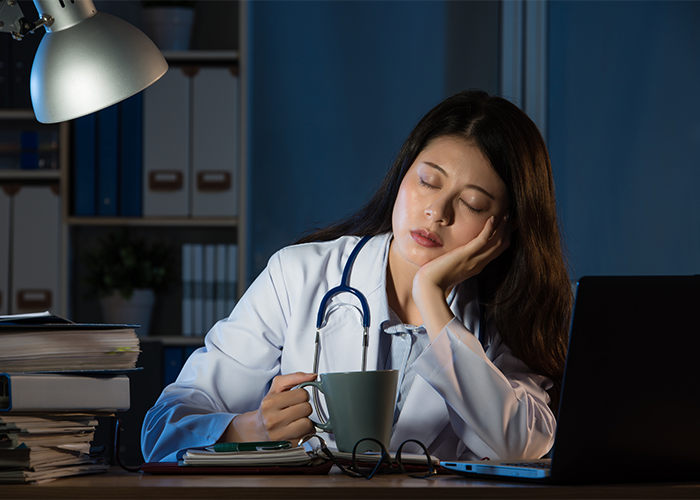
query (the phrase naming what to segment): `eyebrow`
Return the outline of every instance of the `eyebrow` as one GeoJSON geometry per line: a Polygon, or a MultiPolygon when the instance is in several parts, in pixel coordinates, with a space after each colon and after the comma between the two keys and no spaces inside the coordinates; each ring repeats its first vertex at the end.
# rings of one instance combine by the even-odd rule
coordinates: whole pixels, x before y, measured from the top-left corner
{"type": "MultiPolygon", "coordinates": [[[[493,200],[496,201],[495,197],[490,193],[483,188],[477,185],[471,184],[464,185],[466,188],[476,190],[484,194],[493,200]]],[[[441,173],[446,177],[448,177],[447,172],[443,168],[436,164],[428,161],[426,161],[423,163],[437,170],[441,173]]]]}

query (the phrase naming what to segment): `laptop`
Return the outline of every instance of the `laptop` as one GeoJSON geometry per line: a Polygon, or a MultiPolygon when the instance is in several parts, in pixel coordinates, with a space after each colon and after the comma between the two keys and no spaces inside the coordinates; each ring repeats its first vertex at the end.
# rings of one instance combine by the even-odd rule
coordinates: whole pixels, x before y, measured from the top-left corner
{"type": "Polygon", "coordinates": [[[555,443],[548,459],[515,462],[477,461],[441,461],[442,467],[462,475],[573,484],[697,480],[700,473],[700,276],[587,276],[578,281],[559,407],[555,443]]]}

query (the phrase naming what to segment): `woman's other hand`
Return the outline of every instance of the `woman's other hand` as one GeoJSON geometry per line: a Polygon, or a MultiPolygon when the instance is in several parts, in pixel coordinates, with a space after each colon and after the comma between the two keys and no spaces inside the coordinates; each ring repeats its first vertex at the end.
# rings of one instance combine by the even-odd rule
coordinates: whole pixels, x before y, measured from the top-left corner
{"type": "Polygon", "coordinates": [[[423,265],[416,274],[413,283],[413,297],[432,341],[454,316],[447,305],[445,299],[448,290],[465,280],[477,275],[493,260],[506,250],[510,244],[511,231],[507,214],[498,220],[493,216],[488,219],[479,235],[468,243],[449,252],[423,265]]]}

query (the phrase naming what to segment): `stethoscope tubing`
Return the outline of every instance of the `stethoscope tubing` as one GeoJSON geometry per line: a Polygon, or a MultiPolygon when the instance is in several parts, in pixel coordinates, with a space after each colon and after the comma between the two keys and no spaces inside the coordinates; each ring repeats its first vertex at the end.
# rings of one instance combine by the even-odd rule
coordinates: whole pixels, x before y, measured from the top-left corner
{"type": "Polygon", "coordinates": [[[372,236],[364,236],[357,244],[351,253],[344,267],[341,282],[341,284],[328,291],[321,300],[317,317],[315,344],[313,367],[313,373],[318,373],[320,352],[321,336],[321,330],[326,314],[328,304],[333,297],[341,293],[351,293],[359,300],[362,311],[361,311],[363,331],[362,346],[362,362],[361,367],[362,371],[366,371],[368,345],[369,341],[370,310],[366,297],[357,289],[349,285],[349,280],[351,269],[358,254],[363,247],[372,236]]]}

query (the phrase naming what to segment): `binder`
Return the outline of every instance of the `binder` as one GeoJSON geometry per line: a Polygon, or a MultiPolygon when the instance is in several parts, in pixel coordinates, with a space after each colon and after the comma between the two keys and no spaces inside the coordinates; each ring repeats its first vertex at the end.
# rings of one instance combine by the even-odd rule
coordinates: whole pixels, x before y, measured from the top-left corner
{"type": "Polygon", "coordinates": [[[233,74],[229,68],[201,68],[193,78],[192,153],[192,215],[196,217],[214,217],[235,216],[237,212],[237,190],[236,167],[238,163],[238,146],[235,139],[238,134],[238,77],[233,74]]]}
{"type": "Polygon", "coordinates": [[[98,160],[97,215],[102,216],[116,216],[118,212],[118,111],[118,105],[113,105],[98,112],[98,160]]]}
{"type": "Polygon", "coordinates": [[[120,187],[119,198],[120,215],[127,217],[140,217],[142,213],[142,151],[143,147],[142,140],[143,129],[142,124],[142,94],[139,93],[122,102],[120,106],[120,125],[121,151],[119,165],[119,183],[120,187]]]}
{"type": "Polygon", "coordinates": [[[204,247],[204,293],[204,313],[203,317],[204,327],[203,332],[208,330],[215,323],[215,271],[216,267],[215,252],[215,245],[207,243],[204,247]]]}
{"type": "Polygon", "coordinates": [[[182,284],[183,288],[182,305],[182,336],[191,336],[194,334],[193,319],[193,297],[194,293],[193,276],[193,250],[191,244],[182,244],[182,284]]]}
{"type": "Polygon", "coordinates": [[[192,244],[193,268],[193,292],[192,296],[193,318],[193,336],[204,336],[208,329],[212,325],[205,325],[204,316],[204,278],[203,274],[204,268],[204,244],[192,244]]]}
{"type": "Polygon", "coordinates": [[[96,212],[96,184],[97,180],[96,161],[96,114],[93,113],[76,119],[74,123],[74,174],[72,178],[74,198],[74,204],[73,211],[75,216],[94,216],[96,212]]]}
{"type": "Polygon", "coordinates": [[[215,321],[217,321],[228,317],[230,311],[227,311],[226,294],[226,280],[227,266],[232,264],[227,262],[227,244],[216,244],[215,289],[215,321]]]}
{"type": "Polygon", "coordinates": [[[227,296],[226,294],[227,309],[230,314],[237,302],[237,271],[238,267],[237,250],[237,245],[235,244],[228,245],[227,270],[227,296]]]}
{"type": "Polygon", "coordinates": [[[14,197],[12,245],[12,280],[13,296],[11,313],[21,313],[56,308],[59,285],[60,255],[60,200],[54,186],[38,186],[24,185],[14,197]]]}
{"type": "Polygon", "coordinates": [[[42,411],[63,412],[104,411],[115,412],[128,410],[130,406],[129,378],[125,375],[107,376],[95,376],[49,373],[0,373],[0,412],[23,412],[42,411]]]}
{"type": "Polygon", "coordinates": [[[189,163],[190,147],[189,126],[189,79],[180,68],[170,68],[163,77],[144,91],[143,118],[144,149],[143,154],[143,216],[177,216],[184,217],[189,215],[189,163]]]}

